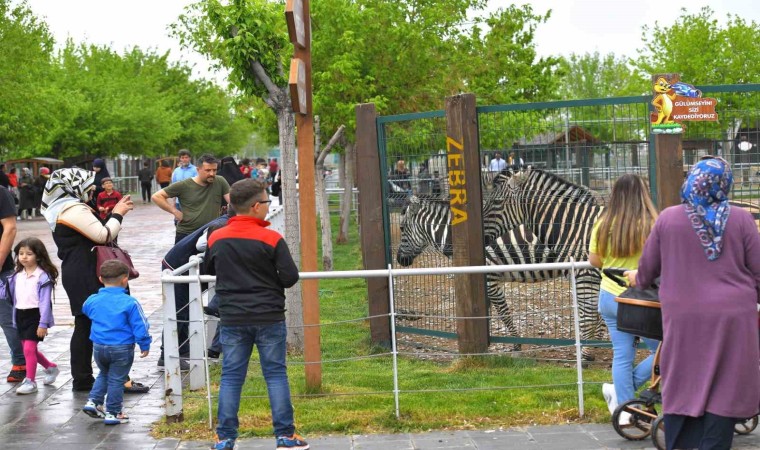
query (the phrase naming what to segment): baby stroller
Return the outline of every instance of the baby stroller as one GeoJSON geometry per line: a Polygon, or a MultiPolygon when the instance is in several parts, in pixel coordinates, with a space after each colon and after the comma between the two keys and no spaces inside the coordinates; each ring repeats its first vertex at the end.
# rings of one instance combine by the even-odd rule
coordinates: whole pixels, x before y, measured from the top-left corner
{"type": "MultiPolygon", "coordinates": [[[[663,400],[659,389],[661,380],[659,366],[661,345],[656,349],[652,370],[652,375],[649,388],[641,392],[638,398],[630,400],[618,406],[612,416],[612,423],[615,430],[619,435],[629,440],[643,440],[650,436],[657,450],[666,450],[665,438],[664,417],[658,413],[658,408],[663,400]],[[629,413],[629,420],[621,422],[620,417],[623,412],[629,413]]],[[[638,336],[662,341],[663,337],[661,313],[657,285],[647,289],[629,288],[617,297],[618,306],[617,329],[638,336]]],[[[739,434],[749,434],[758,426],[758,415],[736,424],[734,431],[739,434]]],[[[603,270],[604,274],[621,286],[627,286],[622,276],[627,269],[609,268],[603,270]]]]}

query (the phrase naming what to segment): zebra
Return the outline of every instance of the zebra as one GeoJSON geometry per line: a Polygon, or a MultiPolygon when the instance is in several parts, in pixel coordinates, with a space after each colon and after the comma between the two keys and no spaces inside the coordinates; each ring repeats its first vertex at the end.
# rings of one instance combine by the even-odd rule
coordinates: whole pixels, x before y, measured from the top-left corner
{"type": "MultiPolygon", "coordinates": [[[[484,232],[484,241],[488,245],[510,230],[523,226],[549,247],[549,251],[560,261],[568,261],[571,257],[578,261],[588,261],[588,249],[593,225],[605,208],[598,203],[592,191],[584,186],[579,186],[543,170],[528,167],[517,171],[506,170],[495,177],[492,198],[484,204],[483,214],[484,232]]],[[[597,269],[580,269],[576,277],[576,285],[582,336],[586,340],[594,339],[602,330],[600,317],[597,311],[599,287],[601,276],[597,269]]],[[[593,360],[589,350],[583,348],[584,359],[593,360]]]]}
{"type": "MultiPolygon", "coordinates": [[[[450,229],[451,215],[450,206],[448,200],[423,199],[412,195],[403,214],[401,224],[401,239],[397,254],[397,262],[404,267],[411,265],[414,259],[429,245],[451,259],[453,252],[450,229]]],[[[485,247],[486,265],[506,265],[543,263],[557,261],[548,248],[544,245],[531,233],[521,226],[498,237],[494,244],[485,247]]],[[[492,273],[486,274],[488,300],[494,307],[510,335],[517,337],[518,333],[508,304],[505,299],[504,282],[536,282],[555,278],[561,275],[560,271],[536,270],[527,271],[492,273]]],[[[520,348],[519,344],[513,347],[516,351],[520,348]]]]}

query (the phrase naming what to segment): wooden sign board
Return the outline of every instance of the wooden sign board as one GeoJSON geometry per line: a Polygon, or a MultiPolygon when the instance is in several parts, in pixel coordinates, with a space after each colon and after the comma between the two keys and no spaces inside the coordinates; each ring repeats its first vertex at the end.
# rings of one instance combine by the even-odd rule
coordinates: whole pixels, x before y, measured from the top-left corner
{"type": "Polygon", "coordinates": [[[304,62],[298,58],[292,58],[291,62],[289,78],[289,87],[293,111],[304,115],[308,113],[306,85],[306,68],[304,62]]]}
{"type": "Polygon", "coordinates": [[[680,81],[680,75],[675,73],[657,74],[652,76],[653,92],[653,99],[652,104],[655,109],[650,118],[653,133],[679,134],[683,132],[684,128],[683,122],[690,121],[718,121],[718,116],[715,110],[718,101],[713,98],[703,98],[700,90],[689,84],[680,81]]]}
{"type": "Polygon", "coordinates": [[[286,19],[290,41],[296,46],[304,49],[307,47],[304,14],[303,0],[287,0],[286,5],[286,19]]]}

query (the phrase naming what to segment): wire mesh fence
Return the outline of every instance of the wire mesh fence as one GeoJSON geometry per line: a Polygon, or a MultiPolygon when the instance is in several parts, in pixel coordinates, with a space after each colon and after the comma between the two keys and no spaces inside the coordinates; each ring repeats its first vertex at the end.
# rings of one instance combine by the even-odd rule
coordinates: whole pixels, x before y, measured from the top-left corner
{"type": "MultiPolygon", "coordinates": [[[[638,174],[647,181],[656,201],[654,138],[650,132],[650,96],[477,107],[481,171],[481,185],[484,202],[488,203],[494,194],[494,177],[503,168],[532,167],[547,171],[588,190],[597,205],[605,206],[613,182],[623,174],[638,174]]],[[[425,113],[377,118],[379,146],[383,163],[387,260],[395,266],[424,267],[450,267],[453,249],[448,231],[446,212],[434,206],[437,201],[448,202],[449,182],[446,161],[446,120],[444,110],[425,113]],[[421,200],[419,208],[411,210],[428,225],[414,231],[407,207],[413,195],[421,200]],[[403,242],[409,250],[402,265],[399,251],[403,242]]],[[[734,168],[735,182],[732,197],[734,204],[750,210],[760,222],[760,118],[759,106],[760,85],[705,87],[704,95],[718,98],[719,122],[692,122],[687,125],[683,138],[684,175],[703,154],[718,154],[726,158],[734,168]]],[[[515,322],[518,336],[549,344],[568,341],[572,328],[566,277],[551,276],[532,283],[506,281],[501,287],[515,322]]],[[[399,330],[412,334],[452,338],[456,336],[455,322],[445,317],[455,315],[456,303],[452,276],[406,277],[398,282],[397,294],[399,330]]],[[[511,342],[502,315],[492,310],[490,324],[491,342],[511,342]]],[[[584,222],[567,218],[563,226],[586,229],[578,238],[587,248],[594,217],[584,217],[584,222]]],[[[512,242],[512,255],[533,255],[538,247],[526,244],[521,248],[512,242]]],[[[594,339],[606,339],[603,326],[599,326],[594,339]]],[[[549,229],[557,223],[543,223],[540,227],[549,229]]]]}

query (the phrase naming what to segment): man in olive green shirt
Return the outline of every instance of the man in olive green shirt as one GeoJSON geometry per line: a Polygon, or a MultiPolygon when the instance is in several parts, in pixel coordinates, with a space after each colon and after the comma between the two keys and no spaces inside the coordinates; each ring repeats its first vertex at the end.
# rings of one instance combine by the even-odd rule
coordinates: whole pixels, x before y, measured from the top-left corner
{"type": "Polygon", "coordinates": [[[230,186],[223,177],[217,177],[218,162],[213,156],[203,155],[199,159],[198,175],[172,184],[154,194],[151,199],[162,209],[172,214],[177,220],[175,243],[218,217],[220,212],[223,199],[229,202],[229,194],[230,186]],[[182,210],[177,209],[174,202],[169,202],[168,198],[177,198],[182,206],[182,210]]]}

